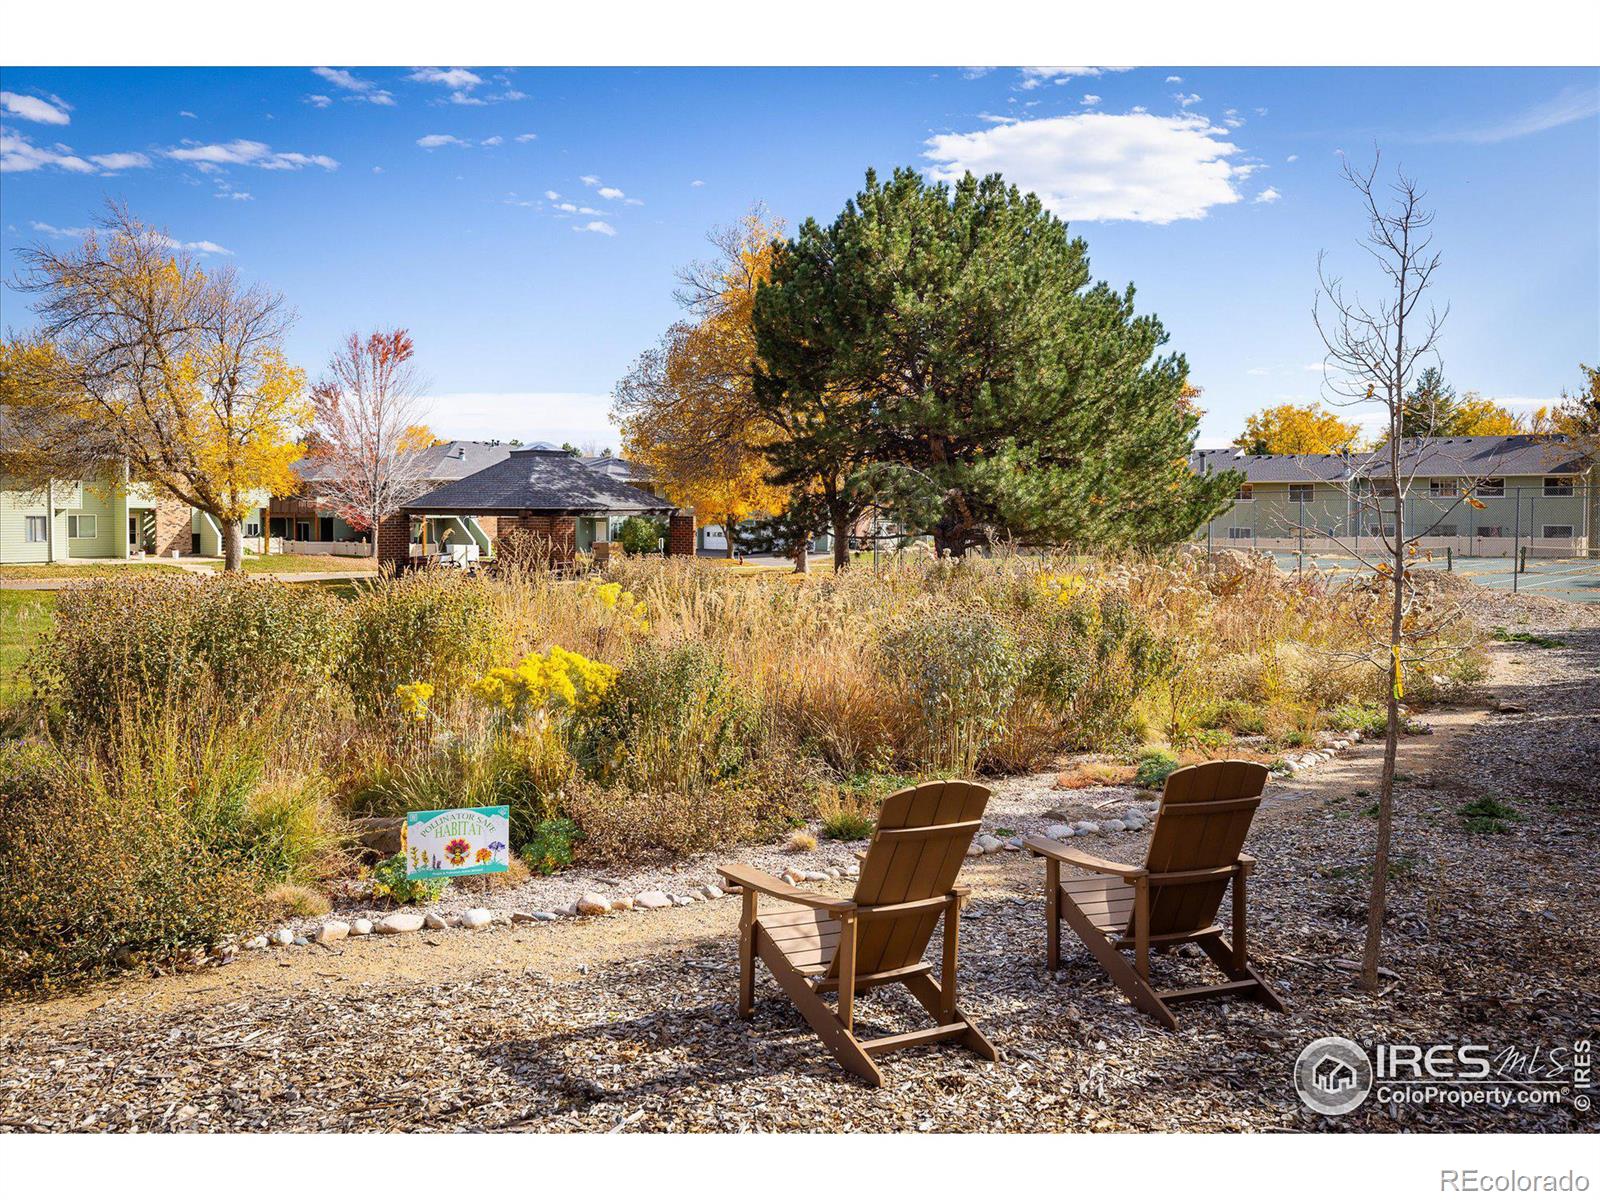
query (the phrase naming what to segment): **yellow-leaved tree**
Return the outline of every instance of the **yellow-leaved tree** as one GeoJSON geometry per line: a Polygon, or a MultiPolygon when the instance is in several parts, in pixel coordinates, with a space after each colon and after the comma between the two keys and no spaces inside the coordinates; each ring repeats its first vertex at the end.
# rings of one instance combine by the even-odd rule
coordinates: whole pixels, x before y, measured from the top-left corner
{"type": "Polygon", "coordinates": [[[222,531],[225,570],[242,567],[242,521],[267,493],[289,493],[296,487],[291,465],[303,453],[297,439],[310,417],[303,372],[290,364],[282,347],[290,316],[281,296],[258,286],[244,286],[231,268],[209,270],[164,232],[137,220],[126,208],[114,204],[78,246],[63,250],[40,244],[20,252],[26,268],[20,286],[37,296],[38,337],[51,351],[30,356],[28,390],[50,398],[62,417],[95,432],[101,444],[126,461],[130,479],[156,487],[214,518],[222,531]]]}
{"type": "Polygon", "coordinates": [[[1347,421],[1318,404],[1299,405],[1284,404],[1267,408],[1247,418],[1245,430],[1232,443],[1250,454],[1329,454],[1359,447],[1360,429],[1356,422],[1347,421]]]}
{"type": "Polygon", "coordinates": [[[758,448],[780,436],[752,402],[752,377],[756,355],[751,320],[756,290],[770,276],[773,240],[782,229],[759,205],[736,226],[714,230],[710,237],[717,255],[681,271],[676,296],[691,318],[675,323],[656,346],[641,356],[615,390],[613,417],[621,427],[625,456],[643,465],[673,503],[693,508],[703,523],[718,522],[728,531],[728,556],[735,555],[737,523],[753,515],[778,513],[786,503],[786,489],[767,482],[770,467],[758,448]]]}

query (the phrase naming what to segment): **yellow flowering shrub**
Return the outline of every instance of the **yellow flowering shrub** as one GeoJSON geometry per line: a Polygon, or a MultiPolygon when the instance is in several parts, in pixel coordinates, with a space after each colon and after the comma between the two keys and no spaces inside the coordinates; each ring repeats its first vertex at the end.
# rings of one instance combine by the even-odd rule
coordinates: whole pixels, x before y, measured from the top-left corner
{"type": "Polygon", "coordinates": [[[593,585],[593,593],[602,610],[617,617],[640,634],[649,632],[649,623],[647,619],[647,607],[644,601],[635,597],[632,592],[624,589],[620,583],[616,581],[593,585]]]}
{"type": "Polygon", "coordinates": [[[616,680],[617,668],[555,645],[545,654],[531,653],[514,667],[496,667],[471,685],[473,694],[515,722],[555,709],[576,712],[588,711],[598,704],[616,680]]]}
{"type": "Polygon", "coordinates": [[[426,682],[413,682],[396,686],[396,696],[402,714],[409,719],[418,722],[424,722],[429,714],[429,704],[435,692],[433,685],[426,682]]]}

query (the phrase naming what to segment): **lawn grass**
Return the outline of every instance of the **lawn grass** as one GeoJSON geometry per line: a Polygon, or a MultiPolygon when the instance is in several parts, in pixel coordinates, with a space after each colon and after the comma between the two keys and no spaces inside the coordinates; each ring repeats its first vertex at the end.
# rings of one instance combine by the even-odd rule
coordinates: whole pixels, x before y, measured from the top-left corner
{"type": "Polygon", "coordinates": [[[117,578],[128,572],[176,572],[184,569],[169,562],[138,561],[128,562],[116,561],[79,563],[70,565],[54,564],[16,564],[0,565],[0,580],[23,580],[54,579],[71,580],[98,578],[117,578]]]}
{"type": "Polygon", "coordinates": [[[57,593],[50,591],[0,591],[0,709],[14,701],[21,692],[21,671],[30,652],[52,623],[57,593]]]}
{"type": "Polygon", "coordinates": [[[376,561],[370,556],[273,554],[269,555],[247,555],[242,563],[246,574],[277,573],[301,573],[310,574],[340,572],[371,572],[376,570],[376,561]]]}

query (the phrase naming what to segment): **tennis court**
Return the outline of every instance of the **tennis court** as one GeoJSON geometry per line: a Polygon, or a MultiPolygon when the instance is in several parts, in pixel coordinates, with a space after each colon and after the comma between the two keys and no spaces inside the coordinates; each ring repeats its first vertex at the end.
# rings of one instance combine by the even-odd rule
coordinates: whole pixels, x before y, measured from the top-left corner
{"type": "MultiPolygon", "coordinates": [[[[1600,560],[1587,558],[1527,559],[1525,569],[1513,584],[1514,559],[1507,557],[1455,557],[1452,564],[1443,554],[1436,552],[1431,560],[1424,559],[1414,565],[1423,569],[1453,570],[1455,574],[1486,588],[1542,595],[1573,602],[1600,602],[1600,560]]],[[[1305,555],[1305,567],[1332,572],[1353,572],[1367,570],[1353,557],[1330,553],[1309,553],[1305,555]]],[[[1292,552],[1274,552],[1273,557],[1280,569],[1291,572],[1297,569],[1298,554],[1292,552]]]]}

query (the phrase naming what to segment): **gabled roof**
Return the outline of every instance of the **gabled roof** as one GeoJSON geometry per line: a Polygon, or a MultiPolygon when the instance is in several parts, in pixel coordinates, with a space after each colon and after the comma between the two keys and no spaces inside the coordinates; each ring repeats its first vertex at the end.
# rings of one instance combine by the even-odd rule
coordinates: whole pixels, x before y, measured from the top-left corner
{"type": "MultiPolygon", "coordinates": [[[[1402,444],[1401,475],[1428,478],[1475,478],[1582,473],[1590,465],[1564,436],[1523,435],[1408,439],[1402,444]]],[[[1191,454],[1191,467],[1199,474],[1240,471],[1250,483],[1336,482],[1355,477],[1387,474],[1388,456],[1381,450],[1345,454],[1251,455],[1234,448],[1197,450],[1191,454]]]]}
{"type": "MultiPolygon", "coordinates": [[[[421,479],[430,485],[464,478],[507,458],[514,447],[497,441],[454,440],[414,451],[421,479]]],[[[308,457],[295,464],[295,471],[303,482],[314,483],[329,478],[334,473],[326,461],[308,457]]]]}
{"type": "Polygon", "coordinates": [[[429,492],[406,505],[405,511],[412,514],[463,515],[513,514],[525,511],[543,515],[622,514],[672,514],[677,508],[657,497],[613,480],[587,467],[575,456],[559,450],[519,449],[510,451],[504,459],[472,475],[429,492]]]}
{"type": "Polygon", "coordinates": [[[582,462],[591,469],[621,483],[649,482],[651,476],[645,469],[635,462],[611,455],[602,455],[582,458],[582,462]]]}

